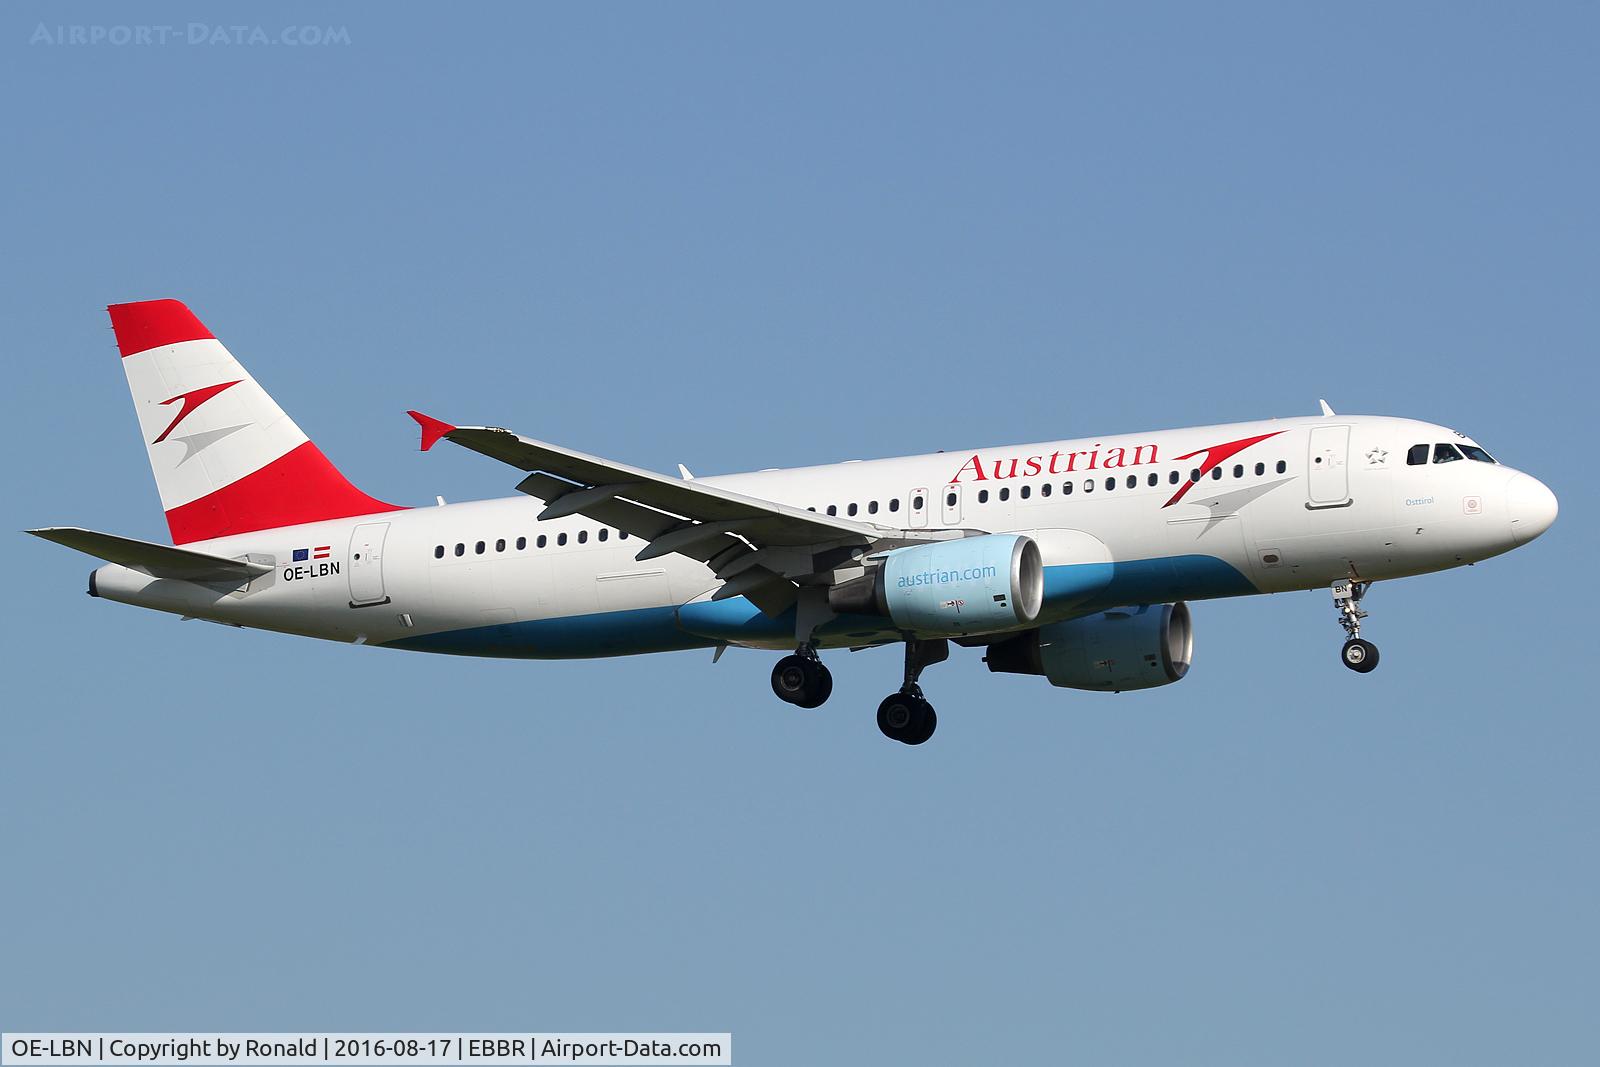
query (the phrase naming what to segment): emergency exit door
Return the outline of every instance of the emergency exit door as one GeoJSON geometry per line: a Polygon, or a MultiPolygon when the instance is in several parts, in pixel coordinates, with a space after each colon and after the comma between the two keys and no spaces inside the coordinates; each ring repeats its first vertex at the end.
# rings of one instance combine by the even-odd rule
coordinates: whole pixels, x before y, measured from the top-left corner
{"type": "Polygon", "coordinates": [[[1311,429],[1307,470],[1308,506],[1312,508],[1338,507],[1350,503],[1347,460],[1350,431],[1349,425],[1337,426],[1318,426],[1311,429]]]}
{"type": "Polygon", "coordinates": [[[348,566],[351,607],[387,603],[382,570],[383,547],[389,524],[385,522],[363,524],[356,527],[351,538],[348,566]]]}

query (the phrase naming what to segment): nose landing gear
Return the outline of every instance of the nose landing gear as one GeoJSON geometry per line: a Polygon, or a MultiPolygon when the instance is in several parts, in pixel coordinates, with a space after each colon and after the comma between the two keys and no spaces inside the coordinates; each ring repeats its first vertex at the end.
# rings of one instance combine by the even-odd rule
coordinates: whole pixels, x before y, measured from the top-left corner
{"type": "Polygon", "coordinates": [[[1347,668],[1360,673],[1368,673],[1375,669],[1379,661],[1379,653],[1376,645],[1360,637],[1360,620],[1366,618],[1368,613],[1359,608],[1359,604],[1370,586],[1370,582],[1341,579],[1332,583],[1331,590],[1335,607],[1339,614],[1339,621],[1348,636],[1341,650],[1341,660],[1347,668]]]}
{"type": "Polygon", "coordinates": [[[925,641],[908,638],[905,643],[904,683],[899,691],[889,696],[880,704],[877,714],[877,722],[881,732],[890,739],[909,745],[919,745],[930,739],[937,727],[937,716],[933,707],[924,697],[918,681],[922,669],[949,658],[949,643],[944,639],[925,641]]]}

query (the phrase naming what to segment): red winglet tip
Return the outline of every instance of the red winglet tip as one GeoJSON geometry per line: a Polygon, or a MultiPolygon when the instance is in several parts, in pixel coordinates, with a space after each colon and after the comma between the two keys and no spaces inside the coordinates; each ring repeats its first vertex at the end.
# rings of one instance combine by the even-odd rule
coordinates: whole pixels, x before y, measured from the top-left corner
{"type": "Polygon", "coordinates": [[[453,425],[431,417],[415,410],[411,410],[406,413],[417,422],[421,429],[420,451],[429,451],[437,441],[457,428],[453,425]]]}
{"type": "Polygon", "coordinates": [[[162,299],[112,305],[108,309],[120,353],[123,358],[151,349],[193,340],[213,339],[213,335],[182,301],[162,299]]]}

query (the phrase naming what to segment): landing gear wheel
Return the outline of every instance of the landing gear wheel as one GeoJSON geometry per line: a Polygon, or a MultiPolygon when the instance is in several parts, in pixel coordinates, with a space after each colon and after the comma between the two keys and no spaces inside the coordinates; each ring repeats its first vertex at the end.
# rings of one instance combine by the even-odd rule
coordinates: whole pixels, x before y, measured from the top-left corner
{"type": "Polygon", "coordinates": [[[1354,671],[1361,673],[1368,673],[1375,669],[1379,661],[1379,650],[1373,643],[1364,639],[1354,638],[1345,643],[1342,649],[1341,658],[1345,666],[1354,671]]]}
{"type": "Polygon", "coordinates": [[[796,654],[784,657],[774,667],[771,678],[772,689],[780,699],[803,708],[815,708],[825,702],[831,694],[833,685],[830,671],[817,659],[796,654]]]}
{"type": "Polygon", "coordinates": [[[899,692],[892,694],[881,703],[877,713],[877,721],[881,732],[890,739],[909,745],[919,745],[930,739],[936,729],[937,717],[932,706],[924,699],[914,694],[899,692]]]}

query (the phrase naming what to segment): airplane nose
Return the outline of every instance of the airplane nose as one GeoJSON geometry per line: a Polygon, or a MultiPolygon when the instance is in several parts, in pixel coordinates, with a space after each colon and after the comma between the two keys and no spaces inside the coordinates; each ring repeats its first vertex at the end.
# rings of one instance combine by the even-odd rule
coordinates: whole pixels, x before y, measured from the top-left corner
{"type": "Polygon", "coordinates": [[[1517,544],[1525,544],[1545,532],[1555,521],[1559,508],[1557,498],[1547,486],[1529,475],[1519,473],[1512,478],[1507,487],[1507,500],[1513,538],[1517,544]]]}

